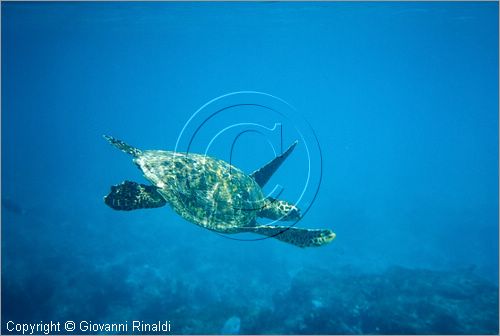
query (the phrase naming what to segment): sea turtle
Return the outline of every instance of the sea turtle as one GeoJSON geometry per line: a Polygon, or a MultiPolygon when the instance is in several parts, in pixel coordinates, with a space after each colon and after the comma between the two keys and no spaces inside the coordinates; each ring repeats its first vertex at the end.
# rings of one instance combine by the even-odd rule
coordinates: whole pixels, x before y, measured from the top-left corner
{"type": "Polygon", "coordinates": [[[222,160],[199,154],[157,150],[142,151],[110,136],[104,136],[107,141],[117,148],[133,156],[133,161],[153,185],[147,185],[126,181],[111,187],[111,192],[103,199],[106,204],[116,210],[129,210],[161,207],[168,203],[180,216],[204,228],[227,234],[249,232],[271,237],[300,247],[319,246],[327,244],[335,238],[335,234],[329,229],[306,229],[293,227],[257,224],[256,217],[262,217],[275,220],[296,221],[301,218],[300,210],[294,205],[288,202],[264,196],[262,188],[295,147],[298,142],[293,143],[284,153],[276,157],[267,164],[250,175],[222,160]]]}

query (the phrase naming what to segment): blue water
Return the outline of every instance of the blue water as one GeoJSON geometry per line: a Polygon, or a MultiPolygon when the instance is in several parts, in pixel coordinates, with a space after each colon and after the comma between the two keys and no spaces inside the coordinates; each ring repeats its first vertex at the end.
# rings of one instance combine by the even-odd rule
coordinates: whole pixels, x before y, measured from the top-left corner
{"type": "MultiPolygon", "coordinates": [[[[128,322],[136,320],[153,323],[170,321],[172,334],[227,333],[336,334],[465,334],[498,334],[498,3],[28,3],[2,2],[2,333],[9,333],[17,323],[75,322],[78,333],[98,333],[78,329],[82,320],[96,324],[128,322]],[[140,148],[173,150],[185,123],[203,105],[218,96],[237,91],[256,91],[279,97],[291,105],[302,121],[281,120],[276,113],[259,106],[236,106],[204,126],[192,150],[204,152],[207,142],[222,128],[235,123],[282,124],[283,133],[266,132],[274,144],[278,138],[284,148],[299,138],[299,145],[264,190],[282,185],[282,198],[297,200],[308,174],[306,143],[314,150],[314,133],[322,153],[322,171],[317,154],[312,164],[311,183],[321,183],[317,195],[309,190],[303,201],[311,206],[297,227],[332,229],[338,237],[326,247],[302,249],[273,239],[246,241],[231,240],[189,223],[167,207],[126,212],[113,211],[102,202],[111,185],[127,180],[147,183],[129,157],[109,145],[101,135],[110,134],[140,148]],[[307,122],[315,133],[307,132],[307,122]]],[[[246,132],[237,141],[230,162],[249,173],[274,158],[274,152],[262,133],[246,132]]],[[[233,134],[225,133],[208,154],[227,160],[233,134]]],[[[272,106],[277,100],[268,96],[256,95],[214,105],[256,103],[272,106]]],[[[250,239],[261,236],[246,234],[232,237],[250,239]]]]}

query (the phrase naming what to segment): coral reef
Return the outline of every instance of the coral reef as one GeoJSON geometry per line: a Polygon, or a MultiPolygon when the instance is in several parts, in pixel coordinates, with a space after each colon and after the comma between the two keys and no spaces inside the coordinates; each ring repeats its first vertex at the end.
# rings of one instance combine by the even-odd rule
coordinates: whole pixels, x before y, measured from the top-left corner
{"type": "MultiPolygon", "coordinates": [[[[46,223],[14,213],[5,213],[2,234],[7,238],[2,245],[2,321],[35,322],[56,320],[91,321],[95,323],[118,323],[135,320],[153,323],[163,320],[171,321],[172,334],[217,334],[221,333],[262,334],[498,334],[498,285],[481,278],[473,268],[450,271],[396,267],[376,271],[336,265],[324,266],[305,265],[299,254],[284,255],[280,249],[273,253],[274,244],[261,244],[263,250],[211,235],[201,235],[193,238],[197,228],[176,231],[176,244],[166,244],[164,236],[155,234],[161,227],[131,224],[99,226],[82,223],[64,231],[75,223],[64,218],[46,223]],[[227,253],[238,249],[255,253],[227,253]],[[51,234],[57,231],[68,233],[55,237],[51,234]],[[227,325],[231,318],[239,323],[227,325]],[[262,250],[272,251],[264,256],[262,250]]],[[[161,222],[146,218],[147,223],[161,222]]],[[[1,333],[8,333],[3,323],[1,333]]]]}
{"type": "Polygon", "coordinates": [[[278,309],[274,312],[285,322],[283,326],[268,331],[280,333],[315,334],[493,334],[498,332],[498,288],[467,270],[451,272],[445,272],[397,267],[393,267],[380,274],[365,274],[346,269],[342,272],[332,273],[321,270],[303,270],[292,281],[290,289],[275,297],[275,307],[286,307],[286,309],[278,309]]]}

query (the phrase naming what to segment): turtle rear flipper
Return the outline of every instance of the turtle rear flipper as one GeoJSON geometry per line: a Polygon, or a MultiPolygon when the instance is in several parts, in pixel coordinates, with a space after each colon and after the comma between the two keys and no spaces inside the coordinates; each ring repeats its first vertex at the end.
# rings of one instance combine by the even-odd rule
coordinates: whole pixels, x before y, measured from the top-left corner
{"type": "Polygon", "coordinates": [[[284,221],[296,221],[301,219],[301,214],[299,208],[293,204],[283,200],[274,199],[274,198],[269,197],[265,199],[264,205],[261,210],[257,213],[258,217],[284,221]]]}
{"type": "Polygon", "coordinates": [[[258,234],[270,237],[301,247],[315,247],[325,245],[331,242],[335,237],[335,233],[327,229],[309,229],[281,226],[255,226],[248,231],[258,234]]]}
{"type": "Polygon", "coordinates": [[[120,184],[111,187],[111,191],[108,195],[104,197],[104,202],[110,207],[116,210],[131,210],[149,208],[157,208],[165,205],[166,203],[165,199],[157,192],[157,188],[153,186],[150,186],[129,181],[125,181],[120,184]]]}
{"type": "Polygon", "coordinates": [[[121,140],[115,138],[107,135],[103,135],[103,136],[109,143],[117,148],[122,151],[135,157],[137,157],[142,154],[142,151],[134,147],[129,145],[121,140]]]}

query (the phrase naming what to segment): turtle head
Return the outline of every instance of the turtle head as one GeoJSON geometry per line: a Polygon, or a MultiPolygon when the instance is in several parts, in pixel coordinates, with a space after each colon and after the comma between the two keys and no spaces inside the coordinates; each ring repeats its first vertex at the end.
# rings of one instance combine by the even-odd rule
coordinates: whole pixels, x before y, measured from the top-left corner
{"type": "Polygon", "coordinates": [[[322,246],[328,244],[334,240],[336,236],[336,235],[332,230],[326,229],[320,230],[316,230],[312,229],[314,230],[309,230],[313,235],[310,240],[306,246],[317,247],[322,246]]]}
{"type": "Polygon", "coordinates": [[[324,230],[321,235],[321,237],[320,239],[322,243],[322,245],[327,244],[334,240],[336,236],[336,235],[333,231],[329,230],[324,230]]]}

